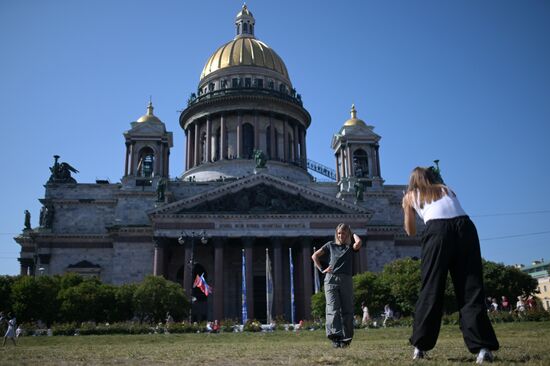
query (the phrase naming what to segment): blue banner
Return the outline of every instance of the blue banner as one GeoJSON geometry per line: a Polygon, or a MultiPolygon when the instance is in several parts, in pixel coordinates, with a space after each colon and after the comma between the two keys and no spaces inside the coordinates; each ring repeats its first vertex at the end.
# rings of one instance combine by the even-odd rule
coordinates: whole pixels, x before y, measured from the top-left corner
{"type": "Polygon", "coordinates": [[[242,249],[242,324],[244,325],[246,322],[248,318],[247,313],[247,307],[246,286],[246,268],[245,251],[246,250],[242,249]]]}
{"type": "Polygon", "coordinates": [[[268,249],[266,247],[266,304],[266,323],[271,325],[272,321],[272,315],[273,293],[273,282],[271,272],[271,266],[268,249]]]}
{"type": "Polygon", "coordinates": [[[294,269],[292,257],[292,248],[289,248],[289,252],[290,272],[290,284],[291,304],[291,322],[294,326],[295,322],[295,305],[294,284],[294,269]]]}

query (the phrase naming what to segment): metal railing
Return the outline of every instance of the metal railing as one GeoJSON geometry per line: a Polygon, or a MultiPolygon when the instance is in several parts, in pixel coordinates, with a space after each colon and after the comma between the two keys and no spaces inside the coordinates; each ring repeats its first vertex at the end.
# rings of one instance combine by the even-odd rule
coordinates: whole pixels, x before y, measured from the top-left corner
{"type": "Polygon", "coordinates": [[[308,159],[307,162],[307,168],[318,173],[335,181],[336,181],[336,174],[335,170],[315,161],[308,159]]]}

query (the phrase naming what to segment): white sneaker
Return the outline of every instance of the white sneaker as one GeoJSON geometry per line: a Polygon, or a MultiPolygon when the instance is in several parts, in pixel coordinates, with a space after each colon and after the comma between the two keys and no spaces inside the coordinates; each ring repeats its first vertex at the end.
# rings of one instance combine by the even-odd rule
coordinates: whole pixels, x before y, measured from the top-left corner
{"type": "Polygon", "coordinates": [[[494,357],[491,351],[486,348],[482,348],[478,354],[478,355],[476,359],[476,364],[481,364],[485,362],[489,362],[490,363],[494,361],[494,357]]]}
{"type": "Polygon", "coordinates": [[[426,354],[427,353],[415,347],[413,355],[413,360],[416,360],[425,358],[426,354]]]}

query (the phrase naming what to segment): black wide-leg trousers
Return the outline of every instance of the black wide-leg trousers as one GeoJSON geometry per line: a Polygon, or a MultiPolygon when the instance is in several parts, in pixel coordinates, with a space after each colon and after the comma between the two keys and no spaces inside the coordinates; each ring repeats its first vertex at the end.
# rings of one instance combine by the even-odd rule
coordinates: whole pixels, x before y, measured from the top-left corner
{"type": "Polygon", "coordinates": [[[470,352],[477,353],[482,348],[496,350],[500,347],[489,319],[484,301],[485,297],[483,283],[481,258],[478,234],[474,224],[466,215],[451,219],[443,219],[429,220],[422,238],[421,267],[421,274],[422,282],[419,298],[416,304],[412,337],[409,339],[412,345],[424,351],[430,350],[435,346],[440,330],[447,273],[450,272],[453,283],[459,310],[460,327],[466,345],[470,352]]]}

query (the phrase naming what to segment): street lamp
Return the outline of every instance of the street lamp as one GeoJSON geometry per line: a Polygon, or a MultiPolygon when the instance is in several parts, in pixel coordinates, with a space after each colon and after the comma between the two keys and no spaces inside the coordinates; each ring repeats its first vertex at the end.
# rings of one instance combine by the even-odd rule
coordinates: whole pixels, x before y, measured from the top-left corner
{"type": "MultiPolygon", "coordinates": [[[[179,245],[184,245],[188,239],[191,239],[191,247],[190,260],[185,264],[189,267],[189,271],[191,279],[189,280],[193,281],[193,272],[195,263],[194,259],[195,255],[195,243],[196,239],[200,239],[200,243],[204,245],[208,243],[208,238],[205,229],[198,233],[192,231],[190,236],[184,230],[181,234],[177,241],[179,245]]],[[[190,288],[190,293],[191,307],[189,313],[189,323],[192,319],[192,309],[193,303],[197,300],[192,294],[190,288]]],[[[185,279],[184,275],[184,281],[190,281],[185,279]]],[[[184,287],[185,289],[185,282],[184,287]]]]}

